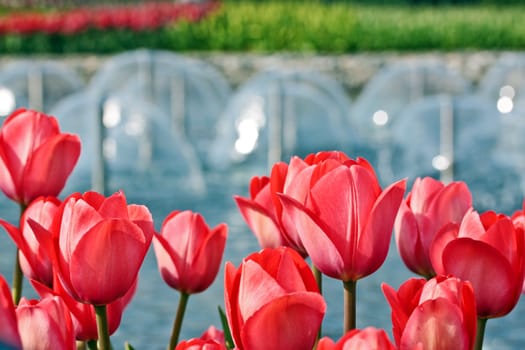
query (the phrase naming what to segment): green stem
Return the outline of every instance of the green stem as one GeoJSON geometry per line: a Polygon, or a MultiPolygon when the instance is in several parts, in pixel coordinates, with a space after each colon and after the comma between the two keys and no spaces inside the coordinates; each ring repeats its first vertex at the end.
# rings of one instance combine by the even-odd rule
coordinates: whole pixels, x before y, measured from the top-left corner
{"type": "Polygon", "coordinates": [[[19,302],[22,294],[22,288],[23,274],[20,266],[19,257],[20,252],[18,248],[16,252],[16,253],[14,269],[13,273],[12,292],[13,301],[16,306],[19,302]]]}
{"type": "Polygon", "coordinates": [[[481,350],[483,346],[484,335],[487,321],[489,319],[485,318],[478,318],[477,327],[476,338],[474,350],[481,350]]]}
{"type": "Polygon", "coordinates": [[[180,296],[179,303],[176,315],[174,322],[169,344],[167,350],[173,350],[177,344],[186,308],[187,304],[190,294],[184,292],[180,292],[180,296]]]}
{"type": "Polygon", "coordinates": [[[87,340],[86,346],[87,344],[87,349],[92,350],[98,350],[97,343],[97,341],[95,340],[89,340],[88,342],[87,340]]]}
{"type": "MultiPolygon", "coordinates": [[[[321,295],[322,295],[322,274],[319,269],[316,268],[315,265],[312,264],[312,271],[315,279],[317,283],[318,288],[321,295]]],[[[322,335],[322,326],[320,326],[319,329],[317,337],[316,344],[314,347],[314,349],[316,348],[317,344],[322,335]]]]}
{"type": "Polygon", "coordinates": [[[344,335],[350,330],[356,329],[356,281],[350,281],[343,281],[344,289],[344,335]]]}
{"type": "MultiPolygon", "coordinates": [[[[21,251],[17,248],[14,267],[13,273],[12,294],[14,305],[18,305],[20,299],[22,294],[23,280],[23,274],[20,265],[20,260],[19,256],[21,251]]],[[[20,210],[19,229],[21,226],[21,219],[27,207],[28,206],[24,204],[20,204],[20,210]]]]}
{"type": "Polygon", "coordinates": [[[98,306],[94,305],[95,310],[97,326],[99,350],[109,350],[111,349],[109,333],[107,318],[106,305],[102,305],[98,306]]]}
{"type": "Polygon", "coordinates": [[[313,273],[318,286],[319,291],[322,295],[322,274],[313,264],[312,266],[312,271],[313,273]]]}

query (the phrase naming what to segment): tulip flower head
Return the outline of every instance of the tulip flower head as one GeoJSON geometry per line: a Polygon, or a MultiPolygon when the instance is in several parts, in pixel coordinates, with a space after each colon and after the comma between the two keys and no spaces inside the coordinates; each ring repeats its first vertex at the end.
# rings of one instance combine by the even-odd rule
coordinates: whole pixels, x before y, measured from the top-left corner
{"type": "Polygon", "coordinates": [[[308,255],[292,219],[288,217],[282,206],[279,194],[283,193],[307,206],[311,183],[315,180],[314,173],[315,165],[330,159],[333,164],[342,164],[351,159],[342,152],[336,151],[323,151],[314,154],[310,154],[303,159],[296,156],[292,157],[289,163],[277,162],[272,168],[270,177],[253,177],[250,182],[250,199],[238,196],[234,197],[242,215],[248,225],[257,238],[262,248],[275,248],[279,246],[288,246],[294,249],[304,257],[308,255]]]}
{"type": "Polygon", "coordinates": [[[63,188],[80,155],[81,143],[78,136],[61,132],[56,118],[31,110],[19,109],[6,118],[0,132],[0,188],[9,199],[26,206],[34,199],[40,196],[57,196],[63,188]]]}
{"type": "Polygon", "coordinates": [[[208,226],[200,214],[189,211],[173,211],[165,220],[162,226],[160,234],[154,234],[153,245],[157,260],[159,270],[164,281],[172,288],[190,294],[202,292],[210,286],[218,274],[223,255],[227,237],[227,224],[220,224],[212,229],[208,226]]]}
{"type": "Polygon", "coordinates": [[[372,327],[368,327],[361,330],[359,329],[355,329],[348,332],[341,337],[337,343],[333,342],[330,338],[326,337],[320,339],[317,346],[316,350],[391,350],[395,350],[395,346],[390,341],[387,334],[383,329],[379,329],[372,327]]]}
{"type": "Polygon", "coordinates": [[[405,190],[405,180],[398,181],[382,191],[372,167],[366,160],[359,158],[355,160],[348,160],[344,163],[328,159],[317,164],[313,170],[309,199],[312,205],[305,205],[284,193],[280,197],[284,211],[297,228],[298,233],[314,265],[324,274],[343,281],[355,281],[369,275],[378,269],[386,259],[395,218],[405,190]]]}
{"type": "Polygon", "coordinates": [[[525,272],[525,238],[523,229],[514,225],[510,217],[490,211],[480,214],[473,210],[469,210],[459,225],[450,225],[442,229],[436,236],[430,250],[430,258],[436,272],[442,274],[451,274],[471,283],[474,290],[479,318],[501,317],[509,313],[516,305],[521,294],[525,272]]]}
{"type": "Polygon", "coordinates": [[[447,185],[430,177],[416,179],[410,192],[401,204],[394,226],[397,247],[401,257],[407,267],[412,271],[426,278],[434,276],[435,272],[430,261],[429,252],[430,246],[436,234],[447,223],[460,223],[467,210],[472,207],[472,196],[465,182],[453,182],[447,185]]]}
{"type": "Polygon", "coordinates": [[[392,311],[393,334],[398,350],[411,350],[419,348],[433,350],[472,350],[476,339],[477,315],[473,288],[469,282],[465,282],[455,277],[438,276],[428,281],[421,279],[411,279],[402,284],[397,292],[387,284],[382,283],[382,289],[392,311]]]}
{"type": "Polygon", "coordinates": [[[35,280],[48,286],[51,287],[53,282],[53,274],[51,252],[48,251],[48,246],[39,243],[38,231],[34,231],[28,222],[29,218],[47,230],[49,230],[60,205],[60,200],[55,197],[39,197],[32,202],[25,210],[20,221],[21,228],[19,229],[5,221],[0,219],[0,223],[8,233],[20,251],[20,267],[26,277],[30,280],[35,280]]]}
{"type": "Polygon", "coordinates": [[[50,232],[30,219],[29,223],[43,238],[51,236],[51,238],[43,241],[50,245],[49,249],[54,251],[53,266],[63,286],[74,299],[80,302],[96,305],[107,305],[124,296],[135,283],[139,270],[150,245],[154,230],[152,216],[145,206],[127,204],[124,194],[120,191],[108,197],[95,192],[87,192],[83,194],[75,193],[65,199],[56,215],[50,232]]]}
{"type": "Polygon", "coordinates": [[[19,330],[22,342],[23,349],[42,350],[57,349],[72,350],[76,349],[76,346],[72,324],[69,312],[64,302],[58,297],[48,297],[39,301],[22,298],[16,310],[19,330]]]}
{"type": "Polygon", "coordinates": [[[252,254],[244,259],[239,268],[235,268],[230,262],[226,263],[225,278],[225,306],[229,325],[235,345],[240,350],[257,350],[261,349],[290,350],[311,349],[314,344],[326,310],[326,304],[318,289],[315,279],[309,267],[302,257],[293,249],[285,247],[263,249],[261,252],[252,254]]]}

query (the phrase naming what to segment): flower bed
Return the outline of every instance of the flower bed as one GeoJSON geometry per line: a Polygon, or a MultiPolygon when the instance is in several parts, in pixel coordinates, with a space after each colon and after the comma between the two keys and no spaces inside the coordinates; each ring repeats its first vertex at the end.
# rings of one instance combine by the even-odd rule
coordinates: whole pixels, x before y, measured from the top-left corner
{"type": "Polygon", "coordinates": [[[0,35],[13,34],[29,35],[38,33],[49,34],[60,34],[71,35],[83,32],[90,29],[102,30],[115,29],[127,29],[134,31],[153,30],[178,21],[196,22],[200,20],[217,7],[218,2],[188,3],[158,2],[121,6],[100,5],[91,7],[82,7],[66,11],[34,12],[17,12],[0,17],[0,35]]]}

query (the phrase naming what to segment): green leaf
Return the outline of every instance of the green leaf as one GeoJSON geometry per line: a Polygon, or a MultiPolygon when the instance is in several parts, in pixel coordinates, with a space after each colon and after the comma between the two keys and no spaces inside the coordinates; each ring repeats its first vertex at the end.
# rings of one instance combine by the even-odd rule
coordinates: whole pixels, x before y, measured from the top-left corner
{"type": "Polygon", "coordinates": [[[129,342],[125,342],[124,347],[125,350],[135,350],[135,349],[129,342]]]}
{"type": "Polygon", "coordinates": [[[225,340],[225,344],[228,349],[232,349],[234,348],[234,344],[229,326],[227,320],[226,316],[223,310],[222,310],[221,306],[218,306],[218,309],[223,329],[225,340]]]}

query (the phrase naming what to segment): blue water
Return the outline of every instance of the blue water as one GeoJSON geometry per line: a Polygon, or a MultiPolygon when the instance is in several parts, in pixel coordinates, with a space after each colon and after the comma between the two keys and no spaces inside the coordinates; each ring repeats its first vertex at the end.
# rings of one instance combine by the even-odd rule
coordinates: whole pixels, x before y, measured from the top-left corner
{"type": "MultiPolygon", "coordinates": [[[[244,256],[259,249],[255,238],[248,229],[238,211],[232,197],[234,193],[247,196],[248,186],[248,178],[232,182],[231,173],[208,177],[208,195],[203,198],[192,198],[190,194],[164,193],[158,189],[146,189],[138,193],[127,193],[129,203],[147,204],[155,218],[156,227],[159,228],[164,217],[173,210],[190,209],[202,213],[208,224],[214,226],[221,222],[226,222],[229,226],[229,237],[227,242],[223,266],[226,260],[238,265],[244,256]]],[[[129,342],[137,349],[165,349],[168,341],[178,300],[178,293],[167,286],[160,277],[152,249],[150,249],[140,273],[139,285],[135,297],[125,312],[120,328],[111,338],[115,349],[122,349],[125,341],[129,342]]],[[[380,288],[381,283],[385,282],[396,288],[406,279],[414,276],[402,263],[392,242],[386,262],[376,273],[359,281],[357,288],[358,307],[357,312],[357,327],[362,328],[368,326],[383,328],[391,335],[390,309],[384,298],[380,288]]],[[[207,291],[190,297],[185,321],[182,328],[181,340],[198,336],[210,325],[220,326],[217,307],[223,305],[223,268],[213,284],[207,291]]],[[[485,349],[523,349],[525,345],[525,334],[522,330],[525,317],[525,304],[522,300],[512,312],[504,318],[488,320],[485,342],[485,349]]],[[[330,278],[324,277],[324,294],[327,304],[327,311],[323,325],[323,333],[335,339],[341,337],[343,316],[342,311],[343,298],[341,282],[330,278]]],[[[15,249],[7,234],[3,233],[0,236],[0,271],[10,283],[15,249]]],[[[17,206],[1,198],[0,203],[0,216],[14,223],[18,214],[17,206]]],[[[30,297],[36,296],[29,285],[25,283],[24,295],[30,297]]]]}

